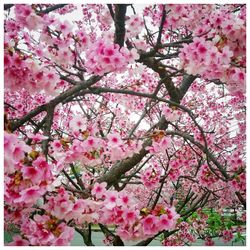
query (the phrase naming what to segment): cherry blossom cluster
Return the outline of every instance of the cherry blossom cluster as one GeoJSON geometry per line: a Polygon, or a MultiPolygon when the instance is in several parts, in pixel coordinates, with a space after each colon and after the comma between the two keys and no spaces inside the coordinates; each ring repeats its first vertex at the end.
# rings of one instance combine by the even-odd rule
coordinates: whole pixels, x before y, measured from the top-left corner
{"type": "Polygon", "coordinates": [[[35,12],[31,5],[23,4],[17,4],[15,7],[15,16],[17,23],[23,27],[27,27],[29,30],[33,30],[42,29],[43,27],[43,18],[35,13],[35,12]]]}
{"type": "MultiPolygon", "coordinates": [[[[6,115],[7,115],[7,119],[17,119],[25,115],[38,105],[42,105],[46,103],[46,102],[50,97],[47,96],[43,93],[36,93],[32,94],[24,89],[17,91],[14,92],[10,90],[11,89],[5,91],[4,96],[5,96],[5,100],[9,102],[9,103],[13,103],[12,107],[10,107],[6,106],[4,110],[6,115]]],[[[40,114],[35,118],[40,119],[43,115],[44,114],[40,114]]]]}
{"type": "Polygon", "coordinates": [[[206,237],[205,240],[204,245],[207,246],[214,246],[215,244],[215,243],[212,239],[211,237],[206,237]]]}
{"type": "Polygon", "coordinates": [[[194,234],[191,229],[191,224],[190,224],[187,222],[183,221],[177,224],[177,228],[179,228],[178,232],[175,234],[165,238],[162,242],[163,245],[166,246],[183,246],[187,243],[193,243],[197,240],[195,235],[194,234]]]}
{"type": "Polygon", "coordinates": [[[123,192],[109,191],[100,190],[105,186],[101,184],[95,186],[91,193],[99,196],[104,195],[104,206],[101,210],[102,214],[100,218],[104,224],[114,224],[119,225],[117,231],[118,235],[123,239],[130,240],[134,240],[142,238],[147,238],[163,230],[169,230],[174,227],[178,216],[175,212],[173,208],[167,208],[163,205],[159,204],[152,210],[146,208],[139,210],[139,207],[136,206],[136,201],[129,195],[123,192]]]}
{"type": "Polygon", "coordinates": [[[52,174],[51,172],[51,168],[47,162],[46,162],[45,158],[40,156],[32,162],[31,166],[20,163],[15,165],[15,172],[6,176],[5,199],[6,202],[15,206],[20,203],[23,203],[31,205],[35,203],[48,189],[53,180],[52,174]]]}
{"type": "Polygon", "coordinates": [[[102,75],[108,72],[117,71],[122,71],[126,68],[127,64],[132,63],[140,57],[135,49],[128,50],[126,47],[119,48],[119,45],[115,44],[107,43],[104,40],[100,39],[90,46],[86,52],[86,56],[87,60],[85,65],[88,72],[98,75],[102,75]]]}
{"type": "Polygon", "coordinates": [[[182,67],[186,70],[188,74],[196,75],[200,75],[202,78],[210,80],[217,79],[227,83],[228,89],[231,93],[235,93],[238,91],[244,93],[245,91],[245,72],[244,68],[232,66],[232,63],[235,58],[235,54],[233,50],[229,46],[225,44],[221,45],[222,38],[218,36],[217,38],[212,41],[208,41],[202,37],[198,37],[194,38],[192,43],[188,44],[185,44],[181,50],[180,57],[182,67]]]}
{"type": "Polygon", "coordinates": [[[155,131],[152,135],[153,143],[152,141],[152,146],[149,146],[145,148],[152,154],[154,154],[165,153],[166,151],[170,146],[171,141],[168,137],[164,135],[164,131],[155,131]]]}
{"type": "Polygon", "coordinates": [[[227,161],[231,164],[230,165],[231,170],[237,172],[235,171],[239,171],[246,166],[245,165],[245,164],[241,157],[240,152],[234,152],[233,154],[227,157],[227,161]]]}
{"type": "Polygon", "coordinates": [[[161,174],[161,170],[157,165],[155,166],[151,166],[149,167],[141,173],[141,179],[143,183],[145,186],[146,187],[150,189],[154,189],[159,183],[161,174]]]}
{"type": "MultiPolygon", "coordinates": [[[[169,28],[172,27],[173,29],[180,28],[181,28],[186,25],[192,29],[195,29],[202,22],[201,17],[205,14],[210,13],[213,7],[212,5],[204,5],[182,4],[168,4],[165,8],[168,13],[165,20],[164,25],[165,28],[169,28]]],[[[144,9],[144,15],[148,16],[152,18],[152,23],[155,25],[159,25],[160,23],[163,11],[163,5],[159,5],[155,8],[149,6],[144,9]]]]}
{"type": "Polygon", "coordinates": [[[52,216],[46,214],[42,215],[37,214],[31,219],[23,220],[21,227],[21,231],[25,238],[29,240],[29,245],[38,246],[67,246],[73,238],[74,234],[74,228],[68,226],[63,222],[60,221],[56,218],[52,216]]]}
{"type": "Polygon", "coordinates": [[[138,15],[132,15],[134,16],[130,16],[130,19],[126,21],[127,28],[126,35],[127,38],[133,38],[137,36],[142,30],[143,26],[144,28],[144,23],[142,18],[138,15]]]}
{"type": "Polygon", "coordinates": [[[181,114],[181,111],[179,110],[174,110],[165,105],[163,105],[162,110],[163,115],[165,116],[166,120],[170,122],[174,122],[178,120],[181,114]]]}
{"type": "Polygon", "coordinates": [[[107,139],[98,138],[98,137],[89,135],[89,131],[87,126],[84,122],[84,120],[78,119],[74,119],[69,123],[73,131],[74,135],[79,135],[84,138],[80,140],[75,140],[71,144],[70,140],[66,139],[54,140],[51,144],[51,152],[54,152],[55,157],[58,161],[58,165],[62,164],[75,162],[79,162],[83,165],[94,166],[99,165],[102,163],[115,162],[126,158],[132,156],[134,152],[139,152],[142,146],[141,142],[131,141],[123,141],[118,133],[108,134],[107,139]]]}
{"type": "Polygon", "coordinates": [[[22,204],[32,205],[48,190],[54,179],[52,172],[52,168],[46,160],[44,156],[40,155],[39,157],[39,152],[33,150],[28,146],[14,134],[9,134],[5,132],[4,145],[5,150],[9,153],[5,155],[5,184],[5,201],[9,204],[16,206],[22,204]]]}
{"type": "Polygon", "coordinates": [[[59,83],[59,77],[56,73],[52,71],[47,68],[40,65],[35,60],[24,55],[18,53],[6,52],[4,56],[4,74],[5,84],[6,88],[13,90],[20,90],[24,88],[30,92],[37,92],[42,90],[51,95],[55,95],[55,88],[58,81],[59,83]]]}
{"type": "Polygon", "coordinates": [[[95,185],[92,191],[92,194],[99,197],[104,197],[104,205],[101,210],[102,215],[100,217],[100,221],[104,224],[114,224],[118,225],[116,232],[123,240],[134,240],[145,239],[154,235],[163,230],[170,230],[174,228],[177,220],[179,216],[175,211],[173,207],[168,208],[161,204],[156,205],[153,209],[145,208],[139,208],[136,200],[133,200],[133,197],[123,192],[111,191],[106,191],[105,186],[102,182],[101,184],[95,184],[95,185]]]}
{"type": "MultiPolygon", "coordinates": [[[[180,57],[183,68],[190,74],[196,75],[197,74],[206,79],[210,80],[217,79],[227,83],[227,87],[231,94],[235,94],[239,92],[245,93],[245,71],[246,59],[245,55],[246,47],[246,21],[244,15],[246,8],[242,7],[236,16],[232,10],[235,6],[230,5],[226,6],[218,11],[213,5],[186,5],[174,4],[165,6],[166,10],[168,14],[165,21],[164,26],[167,27],[183,29],[183,27],[188,27],[194,31],[194,36],[196,36],[191,43],[185,44],[181,50],[180,57]],[[211,42],[211,37],[213,38],[211,42]]],[[[163,4],[156,7],[158,8],[146,7],[144,13],[152,18],[152,23],[156,24],[160,23],[163,10],[163,4]]],[[[174,34],[169,31],[164,34],[163,39],[169,40],[169,37],[173,38],[174,34]]]]}
{"type": "Polygon", "coordinates": [[[246,188],[246,173],[242,172],[244,173],[238,174],[240,175],[235,174],[234,179],[230,182],[233,188],[238,191],[242,191],[245,192],[246,188]]]}
{"type": "Polygon", "coordinates": [[[222,237],[221,238],[222,242],[226,243],[232,240],[234,237],[232,230],[224,230],[222,233],[222,237]]]}
{"type": "MultiPolygon", "coordinates": [[[[125,41],[122,47],[114,43],[116,36],[115,17],[119,6],[98,4],[61,6],[49,4],[18,4],[5,11],[4,32],[4,74],[5,82],[4,105],[4,173],[5,177],[4,188],[4,230],[12,232],[13,226],[20,232],[9,245],[38,246],[70,245],[76,230],[85,233],[90,224],[100,224],[115,231],[105,239],[105,244],[116,244],[115,234],[125,241],[147,240],[158,234],[163,238],[163,231],[173,231],[172,235],[163,240],[162,244],[168,246],[192,244],[199,237],[205,239],[205,245],[214,245],[213,237],[217,234],[223,242],[230,242],[234,232],[240,232],[245,227],[231,228],[224,222],[211,235],[210,208],[223,218],[223,208],[245,205],[246,195],[246,164],[245,160],[246,122],[245,98],[246,58],[246,5],[171,4],[146,6],[143,11],[143,17],[139,14],[131,14],[133,6],[128,4],[125,17],[125,41]],[[71,19],[74,10],[82,12],[82,18],[71,19]],[[53,6],[58,9],[45,14],[41,12],[53,6]],[[182,106],[165,104],[175,99],[182,106]],[[164,81],[168,76],[172,82],[168,84],[164,81]],[[85,83],[94,84],[86,89],[85,83]],[[199,205],[205,209],[196,209],[199,205]]],[[[243,213],[241,220],[245,222],[247,214],[243,213]]]]}
{"type": "Polygon", "coordinates": [[[181,159],[177,159],[179,160],[172,160],[169,165],[170,165],[170,169],[168,175],[171,181],[176,181],[179,177],[181,174],[181,168],[183,167],[183,163],[181,159]]]}
{"type": "Polygon", "coordinates": [[[213,187],[214,184],[218,181],[218,177],[211,171],[208,165],[204,164],[200,167],[199,174],[199,180],[202,185],[210,188],[213,187]]]}
{"type": "Polygon", "coordinates": [[[94,199],[76,199],[63,188],[59,188],[57,194],[49,197],[47,203],[40,207],[47,213],[43,215],[35,215],[34,218],[23,222],[21,229],[24,235],[29,241],[30,245],[67,245],[72,238],[72,228],[68,227],[63,221],[68,222],[74,220],[75,225],[81,225],[84,223],[101,223],[105,225],[117,225],[116,233],[124,240],[134,240],[145,239],[154,235],[163,230],[170,230],[174,229],[178,216],[173,207],[167,207],[161,204],[157,204],[153,209],[139,207],[137,201],[130,195],[123,191],[106,190],[106,183],[95,183],[91,191],[91,193],[94,199]],[[38,228],[36,229],[31,232],[32,228],[38,228]]]}
{"type": "Polygon", "coordinates": [[[5,165],[4,172],[8,174],[11,174],[15,172],[15,165],[19,163],[21,161],[20,160],[24,159],[26,153],[30,152],[32,150],[24,141],[20,140],[19,139],[17,135],[4,132],[4,147],[6,154],[5,152],[4,159],[4,163],[5,165]]]}

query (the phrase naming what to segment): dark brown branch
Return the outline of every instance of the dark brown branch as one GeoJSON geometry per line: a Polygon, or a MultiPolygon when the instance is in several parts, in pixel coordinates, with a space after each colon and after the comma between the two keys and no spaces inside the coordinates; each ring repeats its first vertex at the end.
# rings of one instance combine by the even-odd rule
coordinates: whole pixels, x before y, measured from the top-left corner
{"type": "Polygon", "coordinates": [[[166,237],[164,238],[168,237],[178,231],[180,230],[178,229],[174,229],[176,230],[173,230],[169,232],[167,231],[168,232],[164,231],[162,232],[162,231],[158,233],[154,236],[142,241],[140,241],[140,242],[135,245],[137,246],[147,246],[153,239],[159,235],[164,232],[165,232],[164,236],[166,237]]]}
{"type": "Polygon", "coordinates": [[[174,84],[171,79],[170,74],[169,76],[165,68],[164,64],[158,61],[154,58],[150,57],[143,57],[141,56],[139,60],[139,62],[141,62],[154,71],[158,73],[167,90],[170,97],[170,100],[175,102],[180,103],[181,98],[180,95],[178,88],[175,87],[174,84]]]}
{"type": "Polygon", "coordinates": [[[160,198],[162,189],[165,183],[166,182],[164,182],[167,176],[168,175],[166,175],[163,180],[158,191],[157,190],[157,194],[153,204],[151,210],[153,210],[157,204],[159,199],[160,198]]]}
{"type": "Polygon", "coordinates": [[[63,169],[62,171],[63,173],[74,187],[79,190],[80,190],[79,186],[75,183],[65,170],[63,169]]]}
{"type": "Polygon", "coordinates": [[[44,111],[46,110],[46,105],[42,105],[40,106],[39,106],[31,111],[26,115],[21,118],[17,121],[11,124],[11,128],[12,132],[19,128],[20,127],[25,123],[31,119],[32,118],[44,111]]]}
{"type": "Polygon", "coordinates": [[[180,98],[183,98],[185,94],[186,93],[193,82],[197,77],[198,76],[189,75],[185,75],[187,74],[183,75],[183,77],[181,85],[179,88],[180,96],[180,98]]]}
{"type": "Polygon", "coordinates": [[[161,44],[161,40],[163,29],[164,24],[166,19],[166,12],[165,5],[163,5],[163,10],[162,14],[161,23],[159,29],[159,33],[157,39],[157,45],[160,44],[161,44]]]}
{"type": "Polygon", "coordinates": [[[181,214],[182,217],[186,216],[191,213],[198,209],[200,203],[202,203],[204,199],[206,199],[210,194],[209,192],[205,192],[195,203],[194,205],[185,212],[181,214]]]}
{"type": "Polygon", "coordinates": [[[103,233],[106,237],[108,236],[112,236],[113,240],[113,246],[124,246],[124,244],[120,237],[117,235],[116,235],[105,226],[104,225],[99,223],[100,224],[98,224],[101,229],[103,233]]]}
{"type": "Polygon", "coordinates": [[[112,4],[107,4],[108,8],[110,12],[110,14],[113,20],[115,20],[115,16],[112,6],[112,4]]]}
{"type": "Polygon", "coordinates": [[[245,210],[246,208],[246,201],[242,196],[238,190],[237,192],[234,193],[237,195],[237,196],[239,200],[244,207],[245,210]]]}
{"type": "Polygon", "coordinates": [[[91,238],[91,226],[89,223],[88,228],[89,229],[82,229],[75,227],[75,229],[82,237],[86,246],[95,246],[92,241],[91,238]]]}
{"type": "Polygon", "coordinates": [[[116,184],[119,180],[122,175],[131,169],[143,159],[143,158],[148,152],[145,148],[148,146],[150,146],[152,142],[151,139],[147,139],[143,144],[143,146],[139,153],[137,154],[135,154],[131,157],[120,162],[121,163],[114,164],[110,170],[105,174],[102,176],[98,178],[98,182],[107,182],[108,186],[110,186],[116,184]]]}
{"type": "MultiPolygon", "coordinates": [[[[50,133],[52,124],[53,124],[54,111],[54,106],[48,106],[46,110],[47,112],[47,113],[44,126],[44,135],[50,137],[50,133]]],[[[49,138],[44,140],[43,139],[42,146],[44,155],[47,157],[48,152],[48,148],[49,138]]]]}
{"type": "Polygon", "coordinates": [[[8,10],[14,6],[14,4],[4,4],[4,10],[8,10]]]}
{"type": "Polygon", "coordinates": [[[76,193],[80,195],[83,199],[86,199],[90,197],[90,193],[89,191],[85,191],[77,189],[72,188],[67,185],[64,183],[62,183],[66,190],[67,190],[73,193],[73,194],[76,193]]]}
{"type": "MultiPolygon", "coordinates": [[[[39,13],[39,15],[42,14],[47,14],[53,11],[63,7],[67,5],[68,4],[58,4],[54,5],[45,9],[46,10],[39,11],[38,15],[39,13]]],[[[4,10],[8,10],[14,6],[14,4],[4,4],[4,10]]]]}
{"type": "MultiPolygon", "coordinates": [[[[42,121],[37,124],[33,132],[33,134],[35,134],[39,132],[39,131],[43,126],[46,120],[46,116],[45,116],[42,121]]],[[[27,145],[31,145],[32,140],[33,139],[29,138],[26,143],[27,145]]]]}
{"type": "Polygon", "coordinates": [[[118,44],[121,47],[123,47],[125,38],[125,18],[127,6],[126,4],[116,4],[115,7],[115,13],[114,17],[115,27],[115,32],[114,43],[118,44]]]}
{"type": "Polygon", "coordinates": [[[176,213],[180,213],[181,211],[185,206],[191,199],[194,195],[194,193],[193,192],[189,192],[192,190],[190,188],[189,191],[183,202],[183,204],[179,207],[178,207],[176,211],[178,212],[176,213]]]}

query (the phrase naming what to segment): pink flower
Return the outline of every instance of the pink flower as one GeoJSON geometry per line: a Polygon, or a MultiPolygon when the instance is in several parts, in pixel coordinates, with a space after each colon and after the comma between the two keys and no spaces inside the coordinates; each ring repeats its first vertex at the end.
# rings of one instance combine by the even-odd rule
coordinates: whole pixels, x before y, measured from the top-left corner
{"type": "Polygon", "coordinates": [[[148,149],[151,154],[165,153],[166,149],[170,148],[169,147],[170,141],[167,137],[164,136],[164,137],[159,140],[161,141],[156,141],[154,140],[152,144],[152,146],[150,146],[146,147],[147,151],[148,149]]]}
{"type": "Polygon", "coordinates": [[[233,234],[231,230],[224,230],[223,233],[222,238],[222,242],[226,243],[230,241],[234,238],[233,234]]]}
{"type": "Polygon", "coordinates": [[[205,240],[205,244],[204,242],[205,246],[214,246],[215,244],[215,243],[211,238],[207,237],[205,240]]]}
{"type": "Polygon", "coordinates": [[[33,30],[42,29],[43,27],[43,19],[38,15],[34,13],[31,13],[28,17],[27,15],[26,22],[26,26],[29,30],[33,30]]]}
{"type": "Polygon", "coordinates": [[[98,138],[97,138],[90,136],[85,140],[85,141],[84,143],[88,149],[91,148],[95,148],[99,146],[100,146],[98,138]]]}
{"type": "Polygon", "coordinates": [[[231,57],[233,56],[233,52],[230,50],[229,46],[225,46],[224,48],[223,46],[222,53],[220,59],[223,64],[228,65],[231,61],[231,57]]]}
{"type": "Polygon", "coordinates": [[[128,194],[125,192],[119,192],[119,197],[123,206],[129,206],[129,205],[131,202],[132,201],[129,195],[130,194],[128,194]]]}
{"type": "Polygon", "coordinates": [[[109,209],[112,209],[118,205],[120,205],[120,201],[118,197],[118,192],[116,191],[107,191],[106,194],[105,203],[105,207],[109,209]]]}
{"type": "Polygon", "coordinates": [[[101,198],[105,197],[105,195],[107,183],[104,182],[100,183],[96,182],[94,185],[94,186],[91,191],[91,194],[97,198],[98,199],[103,199],[101,198]]]}
{"type": "Polygon", "coordinates": [[[133,210],[125,209],[123,214],[122,216],[125,222],[132,225],[138,218],[139,214],[139,211],[133,210]]]}
{"type": "Polygon", "coordinates": [[[32,150],[31,149],[27,144],[26,146],[25,142],[18,139],[17,135],[13,134],[10,134],[6,132],[4,132],[4,148],[5,152],[4,157],[5,168],[5,172],[10,174],[11,173],[15,172],[15,164],[19,162],[20,160],[24,158],[26,152],[30,152],[32,150]]]}
{"type": "Polygon", "coordinates": [[[23,202],[27,204],[32,203],[32,204],[37,202],[36,201],[47,191],[45,189],[38,186],[33,186],[31,187],[21,191],[20,193],[21,197],[15,200],[16,203],[23,202]]]}
{"type": "Polygon", "coordinates": [[[61,143],[60,140],[54,140],[51,144],[51,146],[53,150],[53,151],[58,152],[60,152],[63,148],[61,143]]]}
{"type": "Polygon", "coordinates": [[[47,181],[51,180],[52,178],[52,174],[51,170],[52,166],[48,164],[45,158],[43,157],[45,156],[40,156],[35,160],[33,161],[32,165],[43,172],[42,180],[43,179],[47,181]]]}
{"type": "Polygon", "coordinates": [[[61,222],[56,218],[51,217],[47,215],[40,215],[36,214],[35,216],[34,214],[33,220],[31,219],[24,220],[21,226],[22,233],[23,233],[25,237],[29,239],[31,245],[36,246],[42,246],[63,245],[69,245],[70,241],[73,239],[74,233],[74,229],[70,227],[69,227],[63,222],[61,222]]]}
{"type": "Polygon", "coordinates": [[[158,217],[151,215],[146,216],[144,219],[143,218],[141,222],[143,227],[144,233],[147,235],[153,235],[157,233],[158,231],[158,225],[159,221],[158,217]]]}
{"type": "Polygon", "coordinates": [[[102,39],[103,40],[98,40],[93,44],[89,47],[86,53],[87,60],[85,65],[89,73],[93,73],[97,75],[102,75],[107,72],[114,71],[123,71],[129,62],[130,63],[134,62],[135,60],[139,58],[139,56],[135,49],[133,49],[130,51],[124,47],[120,48],[118,44],[112,45],[108,43],[102,39]]]}
{"type": "Polygon", "coordinates": [[[123,142],[119,134],[118,133],[114,133],[112,134],[108,134],[107,138],[108,140],[108,145],[111,147],[116,147],[122,144],[123,142]]]}
{"type": "Polygon", "coordinates": [[[87,128],[87,123],[85,119],[85,118],[77,116],[75,116],[70,122],[69,126],[73,132],[77,135],[79,134],[79,131],[85,131],[87,128]]]}
{"type": "Polygon", "coordinates": [[[27,246],[29,245],[29,241],[28,241],[24,239],[19,235],[15,235],[14,237],[13,235],[13,241],[10,243],[6,245],[10,246],[27,246]]]}
{"type": "Polygon", "coordinates": [[[125,157],[125,153],[121,147],[117,146],[116,147],[114,143],[111,147],[110,145],[110,161],[114,162],[118,160],[123,159],[125,157]]]}
{"type": "Polygon", "coordinates": [[[170,225],[173,223],[170,224],[170,220],[166,214],[164,214],[160,216],[159,221],[159,228],[160,232],[162,230],[167,230],[171,229],[170,225]]]}
{"type": "Polygon", "coordinates": [[[59,22],[56,28],[63,33],[64,36],[67,36],[71,31],[72,33],[72,30],[73,26],[68,22],[70,21],[65,20],[65,21],[61,23],[59,22]]]}
{"type": "Polygon", "coordinates": [[[24,179],[28,179],[32,181],[33,184],[39,184],[42,180],[43,173],[41,169],[27,166],[24,166],[22,169],[23,177],[24,179]]]}
{"type": "Polygon", "coordinates": [[[57,238],[53,244],[53,245],[58,246],[69,246],[71,241],[73,240],[75,232],[74,228],[70,227],[69,227],[64,223],[60,223],[57,229],[57,230],[62,232],[59,237],[58,240],[57,238]]]}
{"type": "Polygon", "coordinates": [[[142,171],[141,177],[142,181],[145,186],[146,187],[151,189],[157,186],[160,180],[160,172],[158,168],[156,167],[148,167],[143,173],[142,171]]]}
{"type": "Polygon", "coordinates": [[[139,223],[140,224],[131,225],[127,224],[123,225],[125,224],[119,226],[116,231],[119,236],[124,240],[133,240],[133,241],[145,239],[148,237],[144,234],[144,232],[141,224],[139,223]]]}
{"type": "Polygon", "coordinates": [[[28,131],[27,136],[30,138],[36,143],[49,138],[47,137],[49,136],[45,136],[37,133],[38,134],[33,134],[29,132],[28,131]]]}

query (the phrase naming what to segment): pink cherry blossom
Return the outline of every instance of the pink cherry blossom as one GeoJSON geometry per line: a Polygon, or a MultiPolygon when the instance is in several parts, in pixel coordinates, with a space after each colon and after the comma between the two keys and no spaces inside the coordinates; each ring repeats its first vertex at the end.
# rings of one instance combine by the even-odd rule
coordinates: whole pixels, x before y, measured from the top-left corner
{"type": "Polygon", "coordinates": [[[109,209],[111,209],[120,204],[119,198],[118,197],[118,193],[115,191],[110,191],[106,193],[105,202],[106,203],[105,207],[109,209]]]}
{"type": "Polygon", "coordinates": [[[215,244],[215,242],[210,238],[206,238],[205,245],[206,246],[214,246],[215,244]]]}
{"type": "Polygon", "coordinates": [[[111,245],[146,245],[153,239],[160,241],[165,246],[180,246],[191,245],[199,239],[204,239],[204,245],[216,245],[214,238],[219,238],[224,243],[231,241],[234,235],[245,232],[246,216],[246,93],[246,73],[247,69],[246,44],[246,4],[147,4],[143,5],[97,4],[13,4],[4,6],[4,42],[3,46],[4,68],[4,230],[13,234],[13,228],[20,233],[14,237],[10,245],[49,246],[64,246],[71,245],[76,232],[83,236],[81,245],[92,245],[95,241],[95,224],[105,229],[104,244],[111,245]],[[240,226],[235,226],[234,218],[223,219],[227,208],[233,208],[239,214],[240,226]],[[214,213],[222,218],[220,225],[211,225],[214,213]]]}
{"type": "Polygon", "coordinates": [[[5,172],[7,173],[11,173],[15,172],[15,170],[14,165],[24,158],[26,152],[32,151],[30,150],[32,149],[21,140],[19,140],[17,136],[13,134],[10,134],[5,132],[4,135],[4,148],[5,152],[6,152],[4,156],[5,168],[5,172]]]}
{"type": "Polygon", "coordinates": [[[147,216],[143,219],[142,220],[143,229],[145,234],[148,235],[152,235],[156,234],[158,230],[159,220],[156,216],[150,215],[147,216]]]}
{"type": "Polygon", "coordinates": [[[94,196],[98,199],[103,199],[101,198],[105,197],[107,183],[103,182],[104,183],[95,183],[94,187],[92,188],[91,193],[92,195],[96,195],[94,196]]]}
{"type": "Polygon", "coordinates": [[[15,235],[17,236],[13,236],[13,240],[12,242],[7,245],[9,246],[27,246],[29,245],[29,241],[26,240],[21,237],[20,235],[15,235]]]}
{"type": "Polygon", "coordinates": [[[45,192],[46,190],[43,188],[38,187],[40,186],[32,186],[32,187],[25,189],[20,192],[20,198],[16,199],[15,202],[21,202],[34,204],[45,192]]]}

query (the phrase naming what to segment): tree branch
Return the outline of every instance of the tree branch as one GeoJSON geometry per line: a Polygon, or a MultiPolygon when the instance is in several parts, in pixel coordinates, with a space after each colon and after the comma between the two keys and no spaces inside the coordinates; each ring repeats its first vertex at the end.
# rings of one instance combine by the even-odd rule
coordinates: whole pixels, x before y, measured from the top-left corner
{"type": "Polygon", "coordinates": [[[39,106],[31,111],[20,119],[18,121],[14,122],[11,123],[10,127],[12,131],[13,132],[24,124],[32,118],[44,111],[49,107],[54,107],[60,103],[64,101],[69,97],[73,96],[81,91],[81,90],[86,89],[94,84],[102,78],[102,76],[92,76],[86,81],[84,81],[78,82],[78,84],[72,87],[58,96],[56,97],[48,103],[43,105],[39,106]]]}
{"type": "Polygon", "coordinates": [[[4,10],[8,10],[14,6],[14,4],[4,4],[4,10]]]}
{"type": "MultiPolygon", "coordinates": [[[[46,110],[47,112],[47,114],[45,120],[44,131],[44,135],[50,137],[50,133],[52,124],[53,124],[54,111],[54,106],[52,106],[48,105],[46,110]]],[[[49,138],[42,141],[42,147],[44,155],[47,157],[48,153],[48,148],[49,138]]]]}
{"type": "Polygon", "coordinates": [[[163,28],[166,18],[166,12],[165,5],[163,5],[163,10],[162,14],[161,23],[159,29],[159,33],[157,39],[157,45],[160,44],[161,44],[161,38],[163,30],[163,28]]]}
{"type": "Polygon", "coordinates": [[[121,46],[122,48],[124,44],[125,34],[125,18],[127,6],[126,4],[116,4],[115,7],[114,21],[115,23],[115,32],[114,43],[115,43],[121,46]]]}
{"type": "Polygon", "coordinates": [[[85,187],[83,182],[81,178],[80,179],[77,173],[73,164],[71,162],[70,166],[73,173],[77,181],[77,184],[83,189],[81,190],[85,190],[85,187]]]}
{"type": "Polygon", "coordinates": [[[108,8],[110,12],[110,14],[113,20],[115,21],[115,16],[112,6],[112,4],[107,4],[108,8]]]}
{"type": "Polygon", "coordinates": [[[246,208],[246,201],[242,196],[239,191],[236,191],[235,193],[237,196],[239,200],[244,207],[245,210],[246,208]]]}

